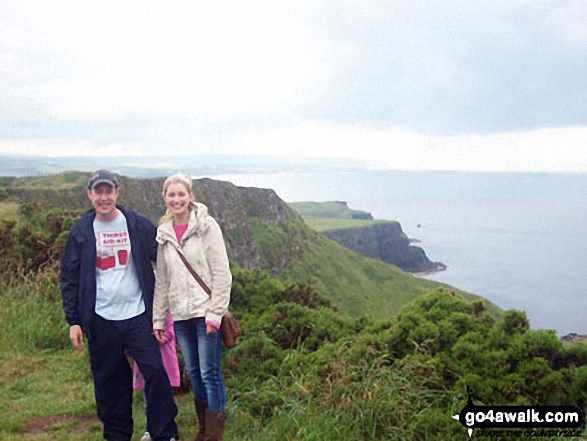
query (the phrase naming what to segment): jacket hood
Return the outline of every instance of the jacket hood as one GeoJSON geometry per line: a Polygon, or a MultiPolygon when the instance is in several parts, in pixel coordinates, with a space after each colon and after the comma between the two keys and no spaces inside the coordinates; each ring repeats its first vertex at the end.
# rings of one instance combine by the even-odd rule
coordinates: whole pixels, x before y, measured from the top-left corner
{"type": "MultiPolygon", "coordinates": [[[[207,206],[201,203],[195,202],[195,209],[190,211],[190,218],[188,223],[188,227],[183,237],[186,238],[192,235],[203,235],[209,227],[210,223],[211,217],[208,213],[208,209],[207,206]]],[[[173,226],[173,219],[171,219],[159,226],[156,239],[158,243],[162,244],[168,241],[172,242],[177,246],[179,246],[173,226]]]]}

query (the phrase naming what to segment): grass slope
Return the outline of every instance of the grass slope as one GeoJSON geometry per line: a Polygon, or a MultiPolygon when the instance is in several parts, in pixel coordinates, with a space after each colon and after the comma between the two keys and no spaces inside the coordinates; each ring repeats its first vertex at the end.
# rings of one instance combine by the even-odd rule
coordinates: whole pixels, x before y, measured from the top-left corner
{"type": "Polygon", "coordinates": [[[346,202],[338,201],[319,202],[309,201],[304,202],[296,202],[288,204],[305,219],[320,218],[328,218],[353,219],[353,216],[366,217],[371,217],[370,213],[360,210],[350,209],[346,202]]]}
{"type": "MultiPolygon", "coordinates": [[[[447,285],[416,277],[390,264],[361,255],[309,229],[299,217],[291,215],[288,220],[287,231],[260,218],[250,218],[249,223],[261,251],[263,258],[274,263],[282,259],[279,272],[284,279],[311,281],[315,284],[319,292],[331,300],[344,315],[355,317],[366,314],[378,319],[385,319],[395,316],[401,307],[424,294],[447,285]]],[[[451,288],[470,301],[479,300],[481,297],[451,288]]],[[[501,309],[485,300],[487,309],[498,316],[501,309]]]]}
{"type": "MultiPolygon", "coordinates": [[[[342,313],[354,317],[367,314],[377,319],[385,319],[395,316],[403,306],[418,297],[445,285],[411,275],[389,264],[363,256],[325,238],[318,236],[312,247],[293,263],[292,267],[284,270],[284,275],[293,279],[314,280],[319,291],[332,300],[342,313]]],[[[469,301],[479,300],[481,297],[452,288],[469,301]]],[[[494,315],[500,315],[500,308],[484,299],[487,308],[494,315]]]]}
{"type": "Polygon", "coordinates": [[[15,202],[3,201],[5,202],[0,202],[0,220],[11,221],[16,221],[18,218],[19,204],[15,202]]]}
{"type": "Polygon", "coordinates": [[[393,223],[397,223],[396,221],[384,220],[377,220],[373,219],[370,213],[359,210],[350,209],[346,203],[337,201],[319,202],[306,201],[302,202],[289,203],[289,206],[302,216],[307,225],[319,232],[343,229],[368,227],[376,224],[393,223]]]}
{"type": "Polygon", "coordinates": [[[305,220],[306,224],[313,229],[318,232],[346,229],[370,227],[377,224],[385,224],[398,223],[394,221],[382,220],[356,219],[321,218],[310,218],[305,220]]]}

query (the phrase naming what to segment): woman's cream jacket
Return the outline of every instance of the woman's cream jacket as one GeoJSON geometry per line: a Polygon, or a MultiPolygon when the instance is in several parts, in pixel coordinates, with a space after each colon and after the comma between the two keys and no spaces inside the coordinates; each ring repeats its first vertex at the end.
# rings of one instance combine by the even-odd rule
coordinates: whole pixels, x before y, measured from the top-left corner
{"type": "Polygon", "coordinates": [[[177,240],[172,219],[159,226],[157,232],[158,248],[153,313],[153,329],[164,329],[169,309],[175,322],[198,317],[205,317],[206,321],[220,323],[229,303],[232,279],[226,249],[221,230],[215,219],[208,214],[207,206],[196,202],[197,209],[191,211],[187,229],[180,245],[177,240]],[[181,250],[195,271],[212,291],[210,297],[189,272],[177,253],[177,249],[181,250]]]}

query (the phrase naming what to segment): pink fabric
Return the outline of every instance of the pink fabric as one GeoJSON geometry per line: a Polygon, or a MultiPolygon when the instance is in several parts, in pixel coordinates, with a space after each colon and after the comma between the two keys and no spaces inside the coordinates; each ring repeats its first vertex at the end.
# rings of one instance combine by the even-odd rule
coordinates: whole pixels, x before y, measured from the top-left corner
{"type": "MultiPolygon", "coordinates": [[[[165,369],[172,387],[179,387],[181,382],[181,381],[175,343],[175,336],[173,328],[173,320],[170,312],[168,314],[167,321],[164,333],[167,342],[163,344],[159,343],[162,358],[165,369]]],[[[145,380],[139,369],[137,364],[133,360],[133,388],[143,390],[145,386],[145,380]]]]}
{"type": "Polygon", "coordinates": [[[184,234],[187,230],[188,226],[188,224],[176,225],[175,223],[173,226],[176,236],[178,243],[181,244],[181,240],[184,234]]]}
{"type": "Polygon", "coordinates": [[[207,320],[205,322],[206,325],[209,325],[213,327],[218,330],[219,329],[220,329],[221,324],[213,321],[207,320]]]}

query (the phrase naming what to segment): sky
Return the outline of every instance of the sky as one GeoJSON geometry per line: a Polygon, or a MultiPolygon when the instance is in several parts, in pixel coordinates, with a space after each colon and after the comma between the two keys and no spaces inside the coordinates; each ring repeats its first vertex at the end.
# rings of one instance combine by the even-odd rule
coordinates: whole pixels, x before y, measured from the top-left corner
{"type": "Polygon", "coordinates": [[[288,157],[361,159],[376,168],[414,170],[587,171],[587,2],[583,0],[346,0],[252,1],[51,1],[3,0],[0,4],[0,155],[71,156],[202,155],[207,154],[288,157]]]}

